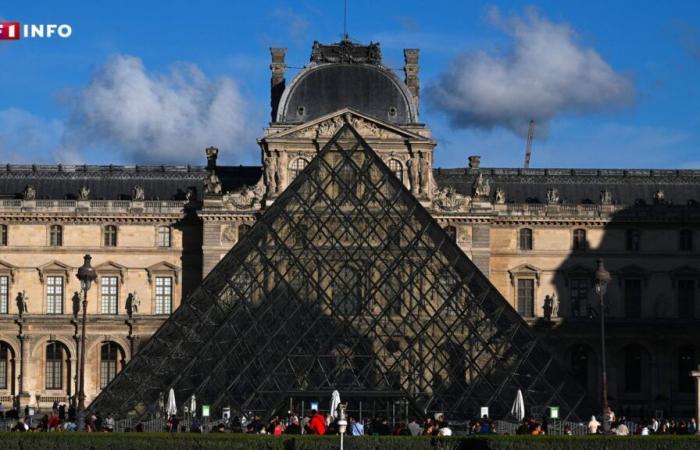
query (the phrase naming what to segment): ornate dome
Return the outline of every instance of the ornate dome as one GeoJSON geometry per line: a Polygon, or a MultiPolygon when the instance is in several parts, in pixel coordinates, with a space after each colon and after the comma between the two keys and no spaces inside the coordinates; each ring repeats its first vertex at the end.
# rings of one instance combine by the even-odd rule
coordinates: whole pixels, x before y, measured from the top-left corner
{"type": "Polygon", "coordinates": [[[390,70],[381,64],[381,56],[378,44],[363,46],[344,40],[337,44],[325,45],[314,43],[310,64],[299,72],[285,90],[280,100],[276,121],[283,123],[299,123],[308,121],[347,107],[351,108],[390,123],[405,124],[416,122],[416,109],[410,92],[405,84],[390,70]]]}

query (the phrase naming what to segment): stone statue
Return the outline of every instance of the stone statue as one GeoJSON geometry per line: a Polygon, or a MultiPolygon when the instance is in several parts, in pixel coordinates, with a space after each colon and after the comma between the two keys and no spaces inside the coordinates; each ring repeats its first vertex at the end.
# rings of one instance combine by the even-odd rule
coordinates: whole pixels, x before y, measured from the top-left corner
{"type": "Polygon", "coordinates": [[[87,186],[83,185],[82,185],[79,190],[78,195],[78,199],[83,201],[88,200],[89,200],[90,190],[87,186]]]}
{"type": "Polygon", "coordinates": [[[654,194],[654,203],[659,204],[661,204],[665,202],[665,195],[663,190],[657,190],[654,194]]]}
{"type": "Polygon", "coordinates": [[[194,196],[194,189],[192,188],[188,188],[186,193],[185,196],[185,200],[189,203],[191,202],[194,196]]]}
{"type": "Polygon", "coordinates": [[[276,167],[275,158],[267,154],[264,159],[264,170],[265,180],[268,187],[268,192],[273,194],[277,192],[276,175],[276,167]]]}
{"type": "Polygon", "coordinates": [[[283,190],[283,188],[287,186],[287,178],[288,160],[288,156],[285,151],[281,151],[276,159],[277,165],[278,190],[283,190]]]}
{"type": "Polygon", "coordinates": [[[551,321],[552,317],[553,309],[553,300],[551,296],[550,295],[546,295],[544,301],[543,309],[545,321],[551,321]]]}
{"type": "Polygon", "coordinates": [[[209,147],[205,149],[205,153],[208,161],[216,160],[217,159],[219,150],[215,147],[209,147]]]}
{"type": "Polygon", "coordinates": [[[143,187],[136,185],[133,190],[132,197],[134,201],[144,201],[145,199],[145,192],[143,187]]]}
{"type": "Polygon", "coordinates": [[[410,184],[411,192],[415,195],[417,195],[419,191],[419,162],[417,156],[412,156],[407,162],[409,173],[410,184]]]}
{"type": "Polygon", "coordinates": [[[222,189],[221,183],[219,177],[212,170],[209,174],[205,183],[205,194],[212,195],[221,195],[222,189]]]}
{"type": "Polygon", "coordinates": [[[435,190],[433,194],[433,203],[436,208],[446,211],[457,211],[466,209],[470,200],[470,197],[457,193],[453,187],[449,186],[447,188],[435,190]]]}
{"type": "Polygon", "coordinates": [[[551,297],[552,303],[552,317],[556,317],[555,318],[559,316],[559,309],[560,303],[557,296],[556,297],[556,293],[553,293],[551,297]]]}
{"type": "Polygon", "coordinates": [[[476,197],[486,198],[490,196],[490,190],[491,192],[490,185],[488,179],[484,178],[482,173],[480,171],[473,185],[473,195],[476,197]]]}
{"type": "Polygon", "coordinates": [[[421,181],[420,183],[421,189],[421,193],[425,195],[429,193],[431,165],[426,154],[419,152],[420,160],[419,158],[420,168],[420,177],[421,181]]]}
{"type": "Polygon", "coordinates": [[[23,290],[23,291],[17,294],[16,301],[17,308],[19,317],[21,318],[28,310],[28,297],[26,293],[27,292],[23,290]]]}
{"type": "Polygon", "coordinates": [[[257,195],[255,186],[244,186],[237,191],[232,192],[228,192],[222,197],[225,204],[230,206],[235,209],[249,209],[253,207],[257,201],[262,199],[257,195]]]}
{"type": "Polygon", "coordinates": [[[560,200],[560,198],[559,193],[557,188],[551,188],[547,190],[547,203],[551,205],[555,204],[559,204],[560,200]]]}
{"type": "Polygon", "coordinates": [[[125,307],[129,320],[133,317],[134,313],[137,313],[140,305],[140,301],[136,292],[132,293],[129,293],[126,300],[125,307]]]}
{"type": "Polygon", "coordinates": [[[36,192],[35,188],[31,185],[27,185],[23,193],[23,199],[26,200],[35,200],[36,196],[36,192]]]}
{"type": "Polygon", "coordinates": [[[503,189],[501,188],[497,188],[495,192],[495,203],[498,204],[505,204],[506,200],[505,193],[503,189]]]}
{"type": "Polygon", "coordinates": [[[604,205],[610,205],[613,203],[613,199],[612,194],[610,191],[606,190],[602,190],[600,193],[600,203],[604,205]]]}
{"type": "Polygon", "coordinates": [[[72,299],[72,306],[73,318],[77,320],[78,316],[80,312],[80,304],[81,300],[80,295],[76,290],[73,295],[71,301],[72,299]]]}

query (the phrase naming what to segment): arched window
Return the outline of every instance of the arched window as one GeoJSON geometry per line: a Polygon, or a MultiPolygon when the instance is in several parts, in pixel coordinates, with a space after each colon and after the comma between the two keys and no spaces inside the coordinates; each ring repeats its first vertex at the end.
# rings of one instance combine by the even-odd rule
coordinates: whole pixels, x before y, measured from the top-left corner
{"type": "Polygon", "coordinates": [[[9,389],[9,382],[12,376],[9,370],[10,366],[10,361],[12,360],[11,351],[10,347],[4,342],[0,342],[0,389],[9,389]]]}
{"type": "Polygon", "coordinates": [[[355,270],[344,266],[333,281],[332,295],[335,312],[340,315],[347,316],[357,314],[360,308],[362,299],[361,278],[355,270]]]}
{"type": "Polygon", "coordinates": [[[111,382],[118,372],[119,363],[120,358],[122,355],[122,351],[119,345],[111,341],[109,342],[104,342],[101,347],[100,358],[100,388],[103,389],[111,382]]]}
{"type": "Polygon", "coordinates": [[[64,350],[62,344],[53,340],[46,346],[45,388],[48,390],[58,390],[63,389],[63,368],[64,350]]]}
{"type": "Polygon", "coordinates": [[[395,159],[390,159],[388,164],[389,168],[394,175],[399,179],[399,181],[403,182],[403,166],[401,162],[399,160],[395,159]]]}
{"type": "Polygon", "coordinates": [[[8,244],[8,226],[4,224],[0,224],[0,246],[7,246],[8,244]]]}
{"type": "Polygon", "coordinates": [[[526,228],[522,228],[519,233],[519,246],[520,250],[533,250],[533,234],[532,229],[526,228]]]}
{"type": "Polygon", "coordinates": [[[238,240],[240,241],[251,228],[251,226],[247,224],[242,224],[238,226],[238,240]]]}
{"type": "Polygon", "coordinates": [[[573,250],[583,250],[587,249],[586,229],[575,229],[573,235],[573,250]]]}
{"type": "Polygon", "coordinates": [[[50,225],[50,246],[56,247],[60,247],[63,243],[62,239],[63,235],[62,230],[63,232],[62,226],[57,224],[50,225]]]}
{"type": "Polygon", "coordinates": [[[289,169],[289,180],[290,182],[296,178],[306,167],[309,161],[302,157],[294,159],[290,164],[289,169]]]}
{"type": "Polygon", "coordinates": [[[695,390],[695,380],[690,376],[690,372],[697,369],[695,354],[695,350],[693,346],[683,346],[678,349],[678,359],[677,364],[678,368],[677,372],[678,380],[677,378],[678,391],[682,393],[693,393],[695,390]]]}
{"type": "Polygon", "coordinates": [[[117,227],[114,225],[106,225],[103,230],[103,245],[106,247],[117,247],[117,227]]]}
{"type": "Polygon", "coordinates": [[[457,238],[457,231],[456,227],[449,225],[444,228],[444,229],[452,241],[456,242],[457,238]]]}

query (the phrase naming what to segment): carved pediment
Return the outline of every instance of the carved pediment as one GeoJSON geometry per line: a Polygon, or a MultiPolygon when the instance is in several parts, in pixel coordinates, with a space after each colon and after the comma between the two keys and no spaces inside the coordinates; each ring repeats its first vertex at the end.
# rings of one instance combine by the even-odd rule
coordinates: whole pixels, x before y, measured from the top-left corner
{"type": "Polygon", "coordinates": [[[10,279],[10,283],[13,284],[15,279],[15,275],[17,270],[17,267],[5,261],[1,260],[0,261],[0,274],[9,274],[10,279]]]}
{"type": "Polygon", "coordinates": [[[116,263],[112,261],[107,261],[99,265],[95,266],[95,269],[98,274],[109,273],[118,273],[120,277],[120,282],[123,283],[127,269],[126,267],[120,264],[116,263]]]}
{"type": "Polygon", "coordinates": [[[509,270],[508,271],[510,278],[511,284],[515,287],[515,283],[518,278],[527,277],[531,277],[535,279],[538,286],[540,285],[540,281],[542,269],[532,265],[528,264],[522,264],[518,266],[509,270]]]}
{"type": "Polygon", "coordinates": [[[149,284],[153,284],[154,278],[157,274],[168,274],[173,276],[176,284],[179,283],[179,274],[181,269],[177,266],[166,261],[162,261],[146,268],[148,279],[149,284]]]}
{"type": "Polygon", "coordinates": [[[673,283],[674,289],[677,285],[679,280],[693,280],[697,283],[700,279],[700,270],[687,265],[679,267],[671,271],[670,274],[673,283]]]}
{"type": "Polygon", "coordinates": [[[613,277],[617,277],[619,286],[623,287],[623,281],[626,279],[635,278],[642,279],[645,287],[647,285],[650,275],[650,271],[636,265],[627,265],[613,272],[613,277]]]}
{"type": "Polygon", "coordinates": [[[409,139],[425,141],[429,141],[430,139],[408,131],[394,125],[381,121],[348,108],[339,111],[291,128],[270,136],[264,139],[293,138],[320,139],[329,139],[346,123],[352,125],[363,138],[370,139],[409,139]]]}
{"type": "Polygon", "coordinates": [[[65,276],[65,281],[67,285],[70,281],[70,272],[74,269],[68,265],[58,261],[54,260],[41,266],[37,268],[38,273],[40,281],[43,285],[46,274],[52,274],[59,273],[65,276]]]}
{"type": "Polygon", "coordinates": [[[562,270],[565,276],[565,284],[568,286],[570,279],[583,279],[592,280],[594,275],[595,269],[591,267],[587,267],[580,264],[577,264],[566,268],[562,270]]]}
{"type": "Polygon", "coordinates": [[[258,203],[262,202],[265,192],[265,186],[263,177],[253,186],[244,186],[237,190],[227,192],[223,195],[222,199],[225,206],[232,210],[247,210],[254,209],[258,203]]]}

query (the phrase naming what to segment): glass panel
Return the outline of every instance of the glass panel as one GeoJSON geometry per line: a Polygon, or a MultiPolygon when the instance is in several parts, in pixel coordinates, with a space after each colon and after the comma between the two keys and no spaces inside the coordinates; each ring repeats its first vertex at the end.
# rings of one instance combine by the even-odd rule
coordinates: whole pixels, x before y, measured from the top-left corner
{"type": "Polygon", "coordinates": [[[101,277],[100,289],[101,295],[101,314],[118,314],[118,277],[114,276],[101,277]]]}
{"type": "Polygon", "coordinates": [[[0,314],[8,314],[9,308],[9,276],[0,276],[0,314]]]}
{"type": "Polygon", "coordinates": [[[171,312],[172,304],[172,277],[156,277],[156,314],[168,314],[171,312]]]}
{"type": "Polygon", "coordinates": [[[47,301],[47,314],[63,314],[64,278],[61,276],[48,276],[46,281],[47,301]]]}

